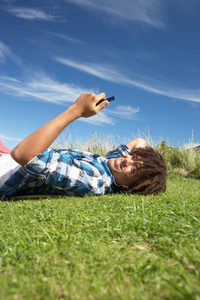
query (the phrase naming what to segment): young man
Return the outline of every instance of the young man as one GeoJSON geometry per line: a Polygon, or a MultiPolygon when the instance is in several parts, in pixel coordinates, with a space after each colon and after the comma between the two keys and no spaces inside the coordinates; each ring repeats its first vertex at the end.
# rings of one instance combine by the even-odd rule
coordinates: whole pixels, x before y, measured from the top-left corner
{"type": "Polygon", "coordinates": [[[19,167],[17,163],[11,158],[10,154],[10,150],[4,145],[3,144],[1,140],[0,141],[0,188],[6,180],[11,177],[11,175],[17,170],[15,169],[19,167]]]}
{"type": "Polygon", "coordinates": [[[8,196],[17,195],[45,194],[68,195],[94,195],[115,192],[121,190],[127,192],[134,192],[146,194],[151,193],[156,194],[160,192],[164,192],[166,187],[166,167],[163,158],[151,148],[146,148],[144,139],[137,139],[129,142],[125,145],[121,145],[115,150],[108,153],[105,158],[97,154],[93,154],[70,149],[52,150],[48,149],[51,144],[66,127],[73,121],[81,117],[88,118],[98,113],[102,109],[108,105],[104,92],[98,95],[83,93],[76,101],[73,105],[57,117],[41,127],[16,146],[11,152],[11,156],[21,167],[6,181],[0,187],[0,198],[3,199],[8,196]]]}

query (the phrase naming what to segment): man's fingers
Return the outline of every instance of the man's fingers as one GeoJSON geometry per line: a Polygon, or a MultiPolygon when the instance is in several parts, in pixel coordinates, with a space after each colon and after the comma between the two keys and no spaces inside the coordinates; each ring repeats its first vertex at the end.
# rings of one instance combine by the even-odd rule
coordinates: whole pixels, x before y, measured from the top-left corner
{"type": "Polygon", "coordinates": [[[105,93],[101,93],[97,95],[96,96],[97,100],[100,101],[102,99],[106,99],[106,97],[105,93]]]}
{"type": "Polygon", "coordinates": [[[109,103],[107,100],[103,100],[100,104],[97,105],[98,112],[107,106],[109,103]]]}
{"type": "Polygon", "coordinates": [[[96,94],[97,103],[96,101],[96,106],[98,106],[103,102],[106,100],[106,97],[105,93],[101,93],[97,95],[96,94]]]}

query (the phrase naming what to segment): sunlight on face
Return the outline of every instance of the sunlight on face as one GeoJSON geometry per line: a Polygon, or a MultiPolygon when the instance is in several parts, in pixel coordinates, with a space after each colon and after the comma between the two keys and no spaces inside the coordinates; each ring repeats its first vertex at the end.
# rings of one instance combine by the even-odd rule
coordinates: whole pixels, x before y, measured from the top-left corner
{"type": "Polygon", "coordinates": [[[131,155],[124,155],[124,156],[117,158],[112,158],[108,160],[107,164],[112,174],[115,179],[115,182],[119,185],[124,185],[129,186],[133,183],[139,181],[142,175],[138,173],[138,167],[143,163],[139,161],[135,161],[131,155]]]}

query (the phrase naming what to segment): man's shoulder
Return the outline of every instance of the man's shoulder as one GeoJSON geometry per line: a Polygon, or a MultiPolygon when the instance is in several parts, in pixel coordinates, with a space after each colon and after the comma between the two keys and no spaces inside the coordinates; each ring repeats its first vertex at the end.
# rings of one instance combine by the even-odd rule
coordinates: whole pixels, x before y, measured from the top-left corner
{"type": "Polygon", "coordinates": [[[113,158],[115,158],[129,154],[130,152],[129,148],[124,144],[120,144],[116,149],[110,151],[106,154],[106,158],[108,159],[113,158]]]}

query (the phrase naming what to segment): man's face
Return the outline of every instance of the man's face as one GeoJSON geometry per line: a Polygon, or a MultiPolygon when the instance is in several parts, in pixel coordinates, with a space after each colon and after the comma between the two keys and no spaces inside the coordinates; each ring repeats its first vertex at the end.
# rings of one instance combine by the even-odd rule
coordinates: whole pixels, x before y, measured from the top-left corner
{"type": "Polygon", "coordinates": [[[138,166],[142,164],[142,162],[138,161],[134,161],[133,157],[130,155],[124,155],[124,156],[117,158],[112,158],[108,160],[107,164],[111,172],[115,179],[115,182],[119,185],[124,185],[129,186],[133,183],[139,181],[142,175],[137,172],[138,166]]]}

